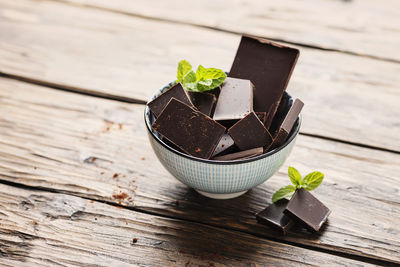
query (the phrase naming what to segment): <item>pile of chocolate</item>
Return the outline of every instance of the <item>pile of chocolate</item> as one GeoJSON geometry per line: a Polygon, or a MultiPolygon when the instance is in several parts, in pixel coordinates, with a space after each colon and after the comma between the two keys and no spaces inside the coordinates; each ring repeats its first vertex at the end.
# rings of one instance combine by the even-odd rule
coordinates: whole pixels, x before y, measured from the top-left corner
{"type": "Polygon", "coordinates": [[[278,229],[284,234],[296,223],[304,226],[312,232],[318,232],[326,221],[331,212],[325,205],[304,188],[297,190],[289,201],[285,199],[280,200],[272,204],[262,211],[255,215],[259,223],[269,225],[278,229]]]}
{"type": "Polygon", "coordinates": [[[284,144],[296,122],[303,105],[297,98],[290,107],[288,98],[284,93],[300,52],[296,49],[282,46],[263,39],[248,37],[242,37],[236,56],[228,76],[221,87],[205,92],[197,92],[187,91],[179,84],[177,84],[147,104],[156,119],[151,127],[162,136],[164,142],[176,149],[195,157],[222,161],[248,158],[253,157],[280,147],[284,144]]]}

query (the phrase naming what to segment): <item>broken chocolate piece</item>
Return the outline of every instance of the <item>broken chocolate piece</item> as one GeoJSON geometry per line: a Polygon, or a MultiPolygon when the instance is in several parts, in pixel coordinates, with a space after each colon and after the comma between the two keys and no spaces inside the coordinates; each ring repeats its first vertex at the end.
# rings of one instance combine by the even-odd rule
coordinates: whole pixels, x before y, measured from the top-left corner
{"type": "Polygon", "coordinates": [[[288,202],[288,200],[284,199],[282,199],[272,204],[260,212],[256,214],[257,221],[260,223],[271,226],[275,228],[280,230],[283,234],[286,234],[289,229],[294,225],[294,221],[288,216],[283,213],[285,209],[288,202]]]}
{"type": "Polygon", "coordinates": [[[196,110],[190,106],[174,98],[173,97],[151,127],[158,132],[171,142],[188,154],[196,157],[209,159],[216,147],[219,141],[225,132],[226,128],[221,125],[202,113],[196,110]]]}
{"type": "Polygon", "coordinates": [[[182,86],[178,83],[151,101],[147,104],[149,108],[156,118],[157,117],[158,117],[162,111],[171,99],[173,97],[182,102],[189,105],[192,105],[185,91],[182,86]]]}
{"type": "Polygon", "coordinates": [[[277,133],[282,124],[282,123],[291,107],[293,103],[293,101],[286,92],[285,92],[281,100],[277,110],[273,119],[271,125],[268,129],[270,133],[273,137],[276,136],[277,133]]]}
{"type": "Polygon", "coordinates": [[[213,117],[214,120],[232,120],[244,118],[245,116],[253,110],[253,93],[254,87],[252,83],[248,80],[239,79],[231,78],[226,78],[226,79],[221,88],[221,91],[218,99],[213,117]]]}
{"type": "MultiPolygon", "coordinates": [[[[239,45],[233,64],[229,73],[229,77],[231,77],[251,80],[255,87],[254,96],[254,111],[270,112],[270,120],[273,118],[282,96],[286,88],[299,54],[299,50],[292,48],[283,46],[269,41],[265,39],[243,36],[239,45]]],[[[267,128],[271,121],[267,120],[267,128]]]]}
{"type": "Polygon", "coordinates": [[[228,133],[232,138],[237,146],[242,150],[247,150],[253,148],[260,147],[264,147],[268,148],[272,142],[272,137],[261,121],[260,121],[255,113],[251,111],[251,113],[228,129],[228,133]]]}
{"type": "Polygon", "coordinates": [[[274,137],[274,139],[270,149],[271,150],[283,145],[292,129],[304,105],[304,104],[301,100],[297,99],[296,99],[289,111],[285,117],[277,133],[274,137]]]}
{"type": "Polygon", "coordinates": [[[213,153],[212,157],[215,157],[213,156],[217,155],[226,150],[234,145],[234,142],[232,138],[228,134],[224,134],[220,140],[218,144],[213,153]]]}
{"type": "Polygon", "coordinates": [[[245,159],[257,156],[262,154],[263,152],[263,147],[258,147],[260,148],[255,148],[247,150],[234,153],[228,154],[222,156],[218,156],[213,158],[214,160],[227,161],[232,160],[245,159]]]}
{"type": "Polygon", "coordinates": [[[216,96],[213,94],[201,92],[197,92],[187,91],[188,95],[191,102],[199,111],[208,116],[211,116],[213,110],[215,106],[216,100],[216,96]]]}
{"type": "Polygon", "coordinates": [[[265,112],[255,112],[255,113],[261,122],[265,125],[267,117],[267,113],[265,112]]]}
{"type": "Polygon", "coordinates": [[[326,206],[305,189],[302,188],[296,191],[288,203],[284,212],[293,219],[299,221],[309,229],[313,231],[318,231],[321,227],[326,221],[331,212],[326,206]]]}

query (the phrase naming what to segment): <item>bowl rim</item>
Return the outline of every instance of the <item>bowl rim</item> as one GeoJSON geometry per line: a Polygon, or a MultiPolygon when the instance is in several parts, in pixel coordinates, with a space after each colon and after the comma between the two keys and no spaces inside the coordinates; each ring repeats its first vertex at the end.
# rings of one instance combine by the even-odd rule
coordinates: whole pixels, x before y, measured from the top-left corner
{"type": "MultiPolygon", "coordinates": [[[[148,107],[148,102],[147,102],[144,109],[144,121],[147,129],[152,137],[159,143],[164,147],[173,153],[188,159],[205,163],[219,165],[226,165],[241,164],[259,160],[270,156],[277,153],[283,149],[291,143],[297,136],[299,132],[302,121],[301,113],[298,117],[296,121],[296,127],[294,131],[292,130],[290,135],[283,145],[266,153],[253,157],[245,159],[241,159],[228,161],[224,161],[207,159],[200,158],[189,155],[179,151],[171,147],[165,143],[157,136],[153,133],[152,129],[150,129],[148,124],[146,120],[146,114],[148,107]]],[[[291,99],[292,97],[290,94],[286,92],[291,99]]],[[[150,123],[150,118],[149,121],[150,123]]]]}

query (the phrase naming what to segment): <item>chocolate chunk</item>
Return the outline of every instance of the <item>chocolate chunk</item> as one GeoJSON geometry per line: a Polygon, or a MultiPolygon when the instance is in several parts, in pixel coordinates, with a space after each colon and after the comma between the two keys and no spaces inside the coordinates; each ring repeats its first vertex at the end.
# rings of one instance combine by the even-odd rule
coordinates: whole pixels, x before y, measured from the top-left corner
{"type": "Polygon", "coordinates": [[[214,120],[232,120],[244,118],[245,116],[253,110],[253,93],[254,87],[252,83],[248,80],[229,78],[227,78],[221,88],[221,90],[215,110],[213,117],[214,120]]]}
{"type": "Polygon", "coordinates": [[[260,147],[264,147],[268,148],[272,142],[272,138],[270,134],[263,124],[258,118],[254,112],[252,112],[228,129],[228,133],[232,138],[237,146],[242,150],[247,150],[253,148],[260,147]]]}
{"type": "Polygon", "coordinates": [[[188,95],[191,102],[199,111],[208,116],[210,116],[215,106],[216,100],[216,96],[213,94],[201,92],[197,92],[187,91],[188,95]]]}
{"type": "Polygon", "coordinates": [[[292,129],[304,105],[304,104],[301,100],[297,99],[296,99],[289,111],[285,117],[277,133],[274,137],[274,139],[270,149],[271,150],[283,145],[292,129]]]}
{"type": "Polygon", "coordinates": [[[303,188],[296,191],[288,203],[284,212],[293,219],[299,221],[309,229],[313,231],[318,231],[321,227],[326,221],[331,212],[325,205],[316,198],[309,192],[303,188]]]}
{"type": "Polygon", "coordinates": [[[256,214],[257,221],[260,223],[271,226],[275,228],[280,230],[283,234],[286,234],[289,229],[294,225],[294,221],[288,216],[283,213],[285,209],[288,202],[288,200],[284,199],[282,199],[270,205],[266,208],[260,212],[256,214]]]}
{"type": "Polygon", "coordinates": [[[218,156],[213,158],[214,160],[227,161],[232,160],[245,159],[257,156],[263,153],[263,147],[258,147],[260,148],[255,148],[247,150],[234,153],[228,154],[222,156],[218,156]]]}
{"type": "Polygon", "coordinates": [[[213,153],[212,157],[215,157],[213,156],[217,155],[226,150],[234,145],[234,141],[233,140],[228,134],[224,134],[220,140],[218,144],[213,153]]]}
{"type": "Polygon", "coordinates": [[[196,110],[192,107],[174,98],[173,97],[151,127],[158,132],[171,142],[190,155],[201,158],[210,158],[219,141],[225,132],[226,128],[202,113],[196,110]]]}
{"type": "Polygon", "coordinates": [[[151,101],[147,104],[149,108],[156,118],[157,117],[158,117],[162,111],[171,99],[173,97],[178,100],[179,100],[184,103],[190,105],[192,105],[185,91],[182,86],[178,83],[151,101]]]}
{"type": "Polygon", "coordinates": [[[231,77],[251,80],[255,87],[254,96],[254,111],[270,112],[270,120],[267,120],[266,126],[268,127],[273,118],[282,96],[285,90],[297,60],[299,53],[297,49],[286,47],[263,39],[243,36],[239,45],[233,64],[229,73],[229,77],[231,77]]]}
{"type": "Polygon", "coordinates": [[[268,129],[270,133],[273,137],[276,136],[276,135],[280,128],[285,118],[293,103],[288,94],[285,92],[281,100],[277,110],[273,119],[271,125],[268,129]]]}
{"type": "Polygon", "coordinates": [[[267,117],[267,113],[265,112],[255,112],[255,113],[261,122],[265,125],[267,117]]]}

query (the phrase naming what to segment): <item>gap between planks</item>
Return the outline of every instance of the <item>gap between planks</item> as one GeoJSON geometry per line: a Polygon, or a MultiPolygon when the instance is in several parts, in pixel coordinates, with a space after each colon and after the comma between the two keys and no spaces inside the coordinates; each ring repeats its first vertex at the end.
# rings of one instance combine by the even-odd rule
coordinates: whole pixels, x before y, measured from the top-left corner
{"type": "MultiPolygon", "coordinates": [[[[187,22],[165,18],[156,17],[132,12],[133,11],[125,11],[108,8],[87,3],[81,3],[73,2],[66,0],[51,0],[53,1],[62,3],[74,6],[99,10],[133,17],[155,21],[160,22],[166,22],[175,24],[180,25],[184,25],[196,27],[214,31],[233,34],[240,35],[249,35],[248,33],[239,31],[231,30],[215,27],[205,25],[198,23],[187,22]]],[[[321,51],[337,52],[349,55],[362,57],[366,58],[400,64],[400,60],[377,56],[346,50],[322,47],[317,45],[313,45],[305,43],[297,42],[279,38],[272,38],[264,36],[255,35],[251,35],[262,38],[266,38],[273,41],[312,49],[323,50],[321,51]]]]}
{"type": "Polygon", "coordinates": [[[398,264],[391,262],[387,261],[368,257],[369,256],[361,256],[344,252],[333,251],[331,250],[318,247],[309,246],[307,245],[295,242],[284,240],[277,238],[267,237],[246,231],[244,230],[234,229],[200,221],[192,220],[188,218],[178,218],[173,216],[169,216],[165,214],[154,212],[130,206],[125,206],[120,204],[105,200],[100,200],[95,198],[91,198],[81,194],[74,194],[68,191],[52,189],[53,188],[31,186],[13,182],[2,180],[0,178],[0,184],[2,184],[22,189],[43,192],[58,193],[73,196],[92,201],[105,204],[119,208],[133,211],[153,216],[156,216],[174,220],[177,220],[194,223],[206,226],[213,227],[233,232],[241,233],[260,238],[297,247],[328,254],[365,263],[381,266],[394,267],[398,264]]]}
{"type": "MultiPolygon", "coordinates": [[[[111,94],[104,93],[97,91],[84,90],[82,89],[44,81],[39,80],[16,75],[0,72],[0,77],[23,82],[30,84],[38,85],[52,89],[75,93],[88,96],[117,101],[126,103],[137,104],[146,104],[146,101],[138,99],[111,94]]],[[[398,154],[400,154],[400,151],[385,148],[361,143],[348,141],[336,138],[309,133],[300,131],[299,135],[303,135],[315,138],[356,146],[376,150],[398,154]]]]}

